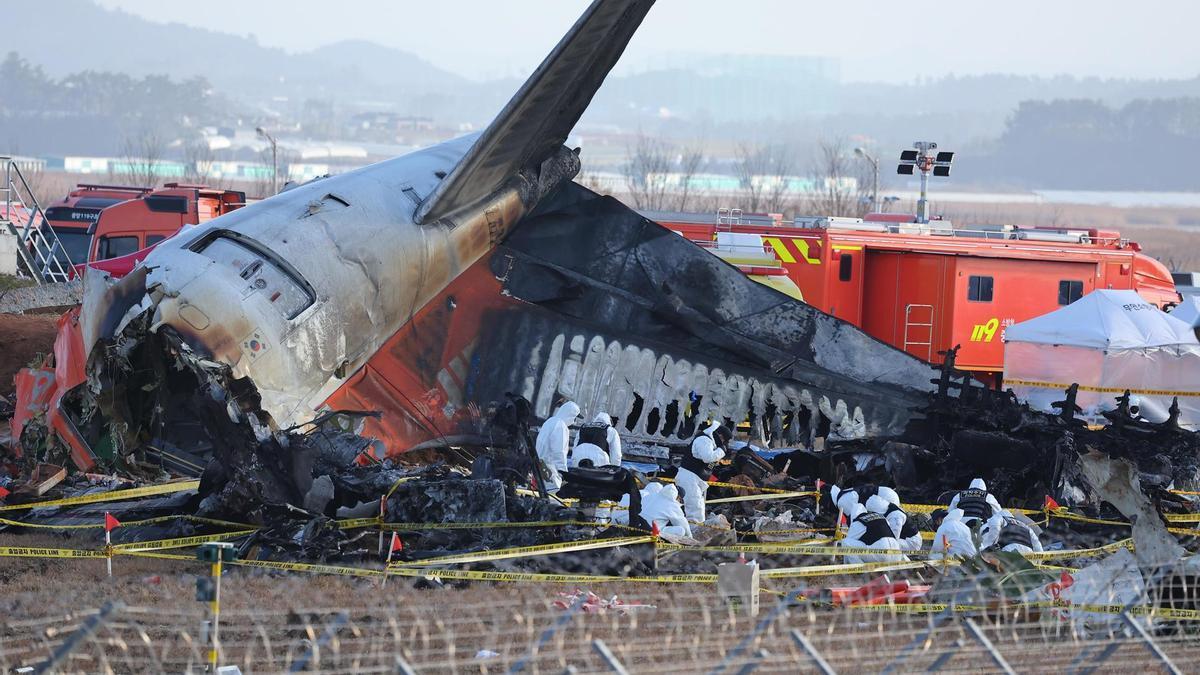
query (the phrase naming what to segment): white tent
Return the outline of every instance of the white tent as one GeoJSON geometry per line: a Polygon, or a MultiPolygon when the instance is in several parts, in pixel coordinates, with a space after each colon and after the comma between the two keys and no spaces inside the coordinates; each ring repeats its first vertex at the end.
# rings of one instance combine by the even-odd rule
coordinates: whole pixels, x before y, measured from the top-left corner
{"type": "Polygon", "coordinates": [[[1200,328],[1200,296],[1186,296],[1181,303],[1171,310],[1170,315],[1190,325],[1193,329],[1200,328]]]}
{"type": "Polygon", "coordinates": [[[1200,425],[1200,345],[1190,325],[1161,311],[1130,290],[1097,290],[1058,310],[1009,327],[1005,332],[1005,386],[1013,389],[1018,398],[1043,411],[1056,412],[1050,403],[1063,400],[1067,385],[1079,383],[1077,403],[1084,411],[1084,416],[1101,422],[1100,412],[1115,408],[1115,398],[1129,388],[1139,404],[1142,416],[1153,421],[1165,421],[1173,397],[1178,395],[1181,412],[1181,424],[1194,429],[1200,425]]]}

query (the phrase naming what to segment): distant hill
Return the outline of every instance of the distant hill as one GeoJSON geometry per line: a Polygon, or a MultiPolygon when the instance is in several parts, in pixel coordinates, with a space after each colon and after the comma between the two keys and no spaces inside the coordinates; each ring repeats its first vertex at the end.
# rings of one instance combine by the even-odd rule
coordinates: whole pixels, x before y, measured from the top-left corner
{"type": "Polygon", "coordinates": [[[266,101],[278,96],[300,99],[332,96],[397,101],[437,89],[466,83],[463,78],[433,65],[408,52],[364,42],[349,41],[329,45],[310,52],[294,54],[261,45],[251,38],[173,23],[156,23],[122,11],[105,9],[88,0],[44,0],[40,2],[10,2],[5,6],[5,39],[0,51],[16,51],[55,77],[86,70],[120,72],[133,75],[166,74],[179,79],[202,74],[219,89],[236,96],[266,101]]]}

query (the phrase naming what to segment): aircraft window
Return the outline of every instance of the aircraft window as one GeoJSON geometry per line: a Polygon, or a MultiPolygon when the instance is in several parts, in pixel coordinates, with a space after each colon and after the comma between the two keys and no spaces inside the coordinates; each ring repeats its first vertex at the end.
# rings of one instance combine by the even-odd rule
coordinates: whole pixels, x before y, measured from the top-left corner
{"type": "Polygon", "coordinates": [[[270,256],[228,236],[216,236],[198,251],[220,265],[227,265],[246,281],[247,286],[243,298],[259,292],[288,319],[293,319],[314,303],[314,296],[305,283],[292,273],[287,271],[270,256]]]}
{"type": "Polygon", "coordinates": [[[152,246],[166,239],[164,235],[152,234],[146,236],[146,247],[152,246]]]}
{"type": "Polygon", "coordinates": [[[1059,282],[1058,291],[1058,304],[1061,306],[1069,305],[1082,297],[1083,293],[1083,282],[1075,280],[1063,280],[1059,282]]]}
{"type": "Polygon", "coordinates": [[[993,277],[989,276],[969,276],[968,300],[978,302],[991,302],[993,298],[993,277]]]}
{"type": "Polygon", "coordinates": [[[842,253],[840,257],[839,266],[839,280],[845,282],[850,281],[852,277],[853,261],[853,254],[846,253],[842,253]]]}
{"type": "Polygon", "coordinates": [[[99,260],[105,260],[131,254],[139,250],[138,239],[136,236],[120,236],[116,237],[101,237],[99,244],[98,257],[99,260]]]}

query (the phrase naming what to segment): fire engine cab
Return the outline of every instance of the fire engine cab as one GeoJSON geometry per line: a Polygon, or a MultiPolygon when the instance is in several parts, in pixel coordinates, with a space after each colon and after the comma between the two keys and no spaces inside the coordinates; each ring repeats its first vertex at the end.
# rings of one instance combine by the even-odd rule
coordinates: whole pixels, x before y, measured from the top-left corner
{"type": "MultiPolygon", "coordinates": [[[[714,215],[652,212],[643,214],[749,271],[737,256],[764,255],[774,258],[807,304],[859,326],[875,337],[934,364],[940,362],[939,352],[961,344],[957,365],[997,387],[1003,370],[1003,336],[1006,327],[1067,305],[1095,289],[1131,289],[1162,309],[1180,301],[1171,275],[1164,265],[1140,252],[1140,247],[1111,230],[1026,228],[1013,225],[956,227],[946,219],[917,223],[912,215],[869,214],[864,218],[801,217],[785,224],[780,216],[743,216],[734,210],[714,215]]],[[[756,272],[770,266],[759,264],[756,272]]]]}

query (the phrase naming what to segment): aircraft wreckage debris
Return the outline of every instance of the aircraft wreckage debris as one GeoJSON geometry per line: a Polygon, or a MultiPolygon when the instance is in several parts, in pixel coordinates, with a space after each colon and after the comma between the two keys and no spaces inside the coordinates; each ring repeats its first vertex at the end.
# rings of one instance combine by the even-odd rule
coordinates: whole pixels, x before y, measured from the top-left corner
{"type": "Polygon", "coordinates": [[[1039,412],[955,369],[956,349],[946,353],[940,371],[849,324],[766,287],[661,225],[573,182],[582,160],[563,143],[652,4],[649,0],[597,0],[485,131],[342,175],[315,180],[189,229],[160,243],[132,272],[117,281],[87,267],[80,306],[65,312],[48,355],[17,375],[0,465],[0,530],[59,530],[75,548],[0,547],[0,556],[91,558],[138,555],[187,560],[180,550],[219,540],[237,544],[237,565],[272,570],[408,578],[423,586],[484,581],[717,583],[717,564],[754,555],[761,581],[871,574],[869,582],[789,592],[843,606],[876,602],[929,608],[973,604],[993,612],[1015,601],[1096,608],[1144,600],[1189,619],[1197,598],[1168,596],[1169,581],[1192,581],[1200,484],[1200,435],[1180,428],[1177,403],[1164,423],[1141,420],[1123,395],[1101,429],[1080,421],[1073,384],[1053,414],[1039,412]],[[1117,598],[1095,581],[1108,571],[1129,579],[1117,598]],[[892,582],[898,571],[930,583],[892,582]]]}

